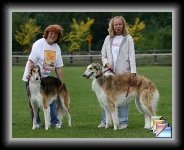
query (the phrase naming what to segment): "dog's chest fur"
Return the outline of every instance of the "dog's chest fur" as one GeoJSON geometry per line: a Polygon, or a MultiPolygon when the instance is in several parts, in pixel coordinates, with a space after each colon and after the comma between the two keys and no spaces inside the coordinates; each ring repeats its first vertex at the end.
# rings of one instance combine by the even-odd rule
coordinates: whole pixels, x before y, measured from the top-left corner
{"type": "Polygon", "coordinates": [[[31,97],[30,98],[33,103],[37,103],[38,105],[38,107],[42,107],[43,106],[42,102],[43,104],[42,100],[43,98],[40,92],[40,81],[36,80],[34,81],[30,80],[29,84],[31,97]]]}
{"type": "Polygon", "coordinates": [[[106,106],[105,107],[107,106],[106,94],[102,87],[100,85],[95,78],[92,83],[92,89],[95,93],[99,102],[102,107],[106,106]]]}
{"type": "Polygon", "coordinates": [[[37,103],[38,105],[38,107],[43,107],[43,100],[44,102],[44,99],[49,106],[52,102],[52,101],[57,99],[57,86],[59,86],[58,79],[55,80],[54,77],[50,77],[48,78],[42,79],[42,83],[40,78],[37,80],[33,77],[32,76],[29,82],[30,90],[31,97],[30,98],[33,103],[37,103]],[[44,82],[43,80],[48,80],[44,82]]]}

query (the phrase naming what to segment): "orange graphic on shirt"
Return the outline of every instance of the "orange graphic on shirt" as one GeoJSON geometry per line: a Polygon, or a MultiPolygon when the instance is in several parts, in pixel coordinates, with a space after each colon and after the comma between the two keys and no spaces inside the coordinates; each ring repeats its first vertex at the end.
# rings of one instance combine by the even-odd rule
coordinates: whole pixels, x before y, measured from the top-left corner
{"type": "Polygon", "coordinates": [[[56,60],[56,52],[55,51],[45,50],[44,53],[44,61],[43,68],[46,69],[46,67],[48,71],[48,67],[50,71],[50,69],[53,70],[54,68],[54,67],[56,60]]]}

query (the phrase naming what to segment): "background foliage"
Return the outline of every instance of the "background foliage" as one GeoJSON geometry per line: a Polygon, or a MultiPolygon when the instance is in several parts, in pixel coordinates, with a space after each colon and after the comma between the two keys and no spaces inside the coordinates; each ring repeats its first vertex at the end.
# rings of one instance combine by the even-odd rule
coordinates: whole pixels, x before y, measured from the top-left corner
{"type": "Polygon", "coordinates": [[[79,25],[74,17],[72,20],[74,22],[70,25],[72,29],[69,33],[66,33],[66,34],[63,38],[64,41],[68,41],[72,43],[69,44],[71,44],[69,48],[69,51],[75,50],[79,50],[80,52],[81,48],[81,44],[83,44],[83,42],[87,41],[87,37],[90,33],[90,28],[92,23],[93,25],[94,19],[90,19],[88,16],[86,24],[85,22],[84,24],[84,21],[81,21],[79,25]]]}
{"type": "MultiPolygon", "coordinates": [[[[129,25],[134,25],[137,19],[145,24],[145,29],[140,30],[139,34],[143,37],[135,43],[135,49],[139,50],[158,49],[172,49],[172,12],[12,12],[12,51],[24,51],[25,47],[23,47],[20,43],[16,41],[15,37],[16,31],[20,31],[20,26],[28,22],[31,18],[35,20],[35,25],[41,28],[42,33],[36,35],[35,40],[43,37],[43,32],[46,27],[51,24],[57,24],[61,25],[64,29],[64,36],[71,31],[71,25],[74,18],[79,25],[81,21],[88,22],[87,18],[93,18],[95,23],[91,24],[90,30],[92,37],[91,46],[91,50],[100,51],[105,38],[108,34],[107,28],[108,28],[109,19],[117,15],[122,15],[126,20],[129,25]]],[[[69,51],[69,43],[63,40],[60,44],[62,51],[69,51]]],[[[88,51],[88,45],[87,41],[80,45],[80,51],[88,51]]],[[[134,35],[133,36],[134,39],[134,35]]]]}

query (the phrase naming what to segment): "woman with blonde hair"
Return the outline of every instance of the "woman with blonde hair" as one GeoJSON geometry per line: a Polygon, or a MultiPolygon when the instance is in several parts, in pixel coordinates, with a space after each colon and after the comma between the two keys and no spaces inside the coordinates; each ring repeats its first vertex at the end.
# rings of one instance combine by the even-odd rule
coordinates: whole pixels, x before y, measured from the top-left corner
{"type": "MultiPolygon", "coordinates": [[[[109,25],[108,31],[109,35],[107,35],[105,39],[101,50],[102,58],[102,63],[105,68],[109,68],[116,74],[118,74],[131,73],[130,80],[130,85],[133,86],[136,82],[136,69],[135,52],[133,39],[128,30],[125,19],[121,16],[115,16],[110,20],[109,25]]],[[[119,124],[118,129],[123,129],[128,127],[128,116],[129,106],[127,103],[127,105],[119,107],[118,110],[118,116],[119,124]]],[[[100,125],[97,127],[100,128],[105,127],[106,121],[105,115],[105,111],[103,109],[102,111],[102,119],[100,125]]],[[[111,73],[109,73],[109,75],[114,75],[111,73]]]]}

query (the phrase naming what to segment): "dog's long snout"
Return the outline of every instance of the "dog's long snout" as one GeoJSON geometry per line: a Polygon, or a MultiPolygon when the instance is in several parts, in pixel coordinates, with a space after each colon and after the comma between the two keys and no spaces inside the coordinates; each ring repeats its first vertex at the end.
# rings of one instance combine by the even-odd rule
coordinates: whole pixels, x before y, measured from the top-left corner
{"type": "Polygon", "coordinates": [[[35,80],[38,80],[39,79],[39,75],[37,73],[35,76],[35,80]]]}

